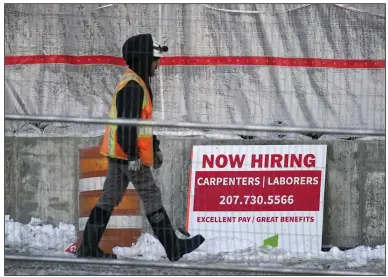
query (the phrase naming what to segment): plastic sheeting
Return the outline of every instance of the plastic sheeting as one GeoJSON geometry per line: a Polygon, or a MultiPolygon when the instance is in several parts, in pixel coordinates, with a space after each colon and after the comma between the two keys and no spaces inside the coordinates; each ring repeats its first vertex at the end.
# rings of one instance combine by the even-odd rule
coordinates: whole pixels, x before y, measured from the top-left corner
{"type": "MultiPolygon", "coordinates": [[[[353,9],[348,9],[332,4],[264,4],[260,5],[246,4],[119,4],[98,10],[99,4],[6,4],[5,9],[5,56],[62,54],[71,55],[104,55],[121,56],[122,43],[131,35],[147,32],[152,33],[155,40],[168,44],[170,56],[254,56],[376,60],[385,59],[385,17],[383,4],[350,5],[353,9]]],[[[377,129],[385,128],[385,69],[317,68],[266,66],[162,66],[152,83],[155,99],[155,119],[228,123],[272,124],[276,121],[286,122],[289,126],[377,129]]],[[[106,116],[115,85],[124,68],[120,66],[104,65],[87,65],[38,64],[7,66],[5,70],[5,113],[48,114],[93,117],[106,116]]],[[[7,123],[8,132],[20,131],[22,123],[7,123]]]]}

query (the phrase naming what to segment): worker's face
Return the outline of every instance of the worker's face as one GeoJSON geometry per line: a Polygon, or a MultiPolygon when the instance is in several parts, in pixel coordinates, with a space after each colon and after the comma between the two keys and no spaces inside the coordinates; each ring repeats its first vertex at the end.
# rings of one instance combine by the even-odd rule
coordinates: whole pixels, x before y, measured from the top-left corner
{"type": "Polygon", "coordinates": [[[159,65],[160,59],[154,59],[151,66],[151,76],[154,76],[155,74],[155,72],[159,65]]]}

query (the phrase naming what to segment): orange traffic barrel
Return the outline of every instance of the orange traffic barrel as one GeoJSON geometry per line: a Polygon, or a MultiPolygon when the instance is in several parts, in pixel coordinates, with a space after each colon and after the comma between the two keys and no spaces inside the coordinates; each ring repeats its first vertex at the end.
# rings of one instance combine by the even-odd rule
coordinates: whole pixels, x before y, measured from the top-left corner
{"type": "MultiPolygon", "coordinates": [[[[104,156],[100,154],[100,146],[93,146],[95,147],[84,148],[79,151],[79,224],[77,243],[77,248],[81,243],[85,226],[91,211],[97,202],[102,193],[104,182],[108,167],[108,159],[104,156]]],[[[126,191],[120,204],[114,209],[105,231],[100,241],[99,246],[105,253],[113,253],[112,249],[117,246],[124,247],[129,247],[133,245],[141,234],[142,226],[141,205],[140,200],[132,183],[129,183],[126,191]]]]}

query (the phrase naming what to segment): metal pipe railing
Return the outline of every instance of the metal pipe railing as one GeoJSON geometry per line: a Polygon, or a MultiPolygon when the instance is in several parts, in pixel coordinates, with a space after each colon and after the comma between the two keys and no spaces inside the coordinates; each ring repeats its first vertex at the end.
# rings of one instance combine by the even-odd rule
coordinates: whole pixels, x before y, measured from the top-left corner
{"type": "Polygon", "coordinates": [[[222,130],[245,131],[281,132],[288,133],[309,133],[328,134],[374,136],[385,136],[385,129],[376,130],[354,129],[315,128],[301,127],[269,126],[263,126],[247,124],[242,125],[232,124],[210,123],[180,122],[147,120],[127,119],[90,118],[56,116],[46,116],[42,115],[38,116],[34,115],[10,114],[5,114],[5,120],[28,121],[55,122],[69,123],[86,124],[101,124],[118,125],[141,126],[167,127],[178,128],[201,129],[222,130]]]}

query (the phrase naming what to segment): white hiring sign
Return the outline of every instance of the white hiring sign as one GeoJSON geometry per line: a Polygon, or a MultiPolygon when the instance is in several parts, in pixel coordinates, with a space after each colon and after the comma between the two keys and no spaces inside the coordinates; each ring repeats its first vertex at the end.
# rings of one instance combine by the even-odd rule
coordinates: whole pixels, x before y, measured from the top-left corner
{"type": "Polygon", "coordinates": [[[292,251],[321,251],[326,160],[327,145],[202,145],[193,147],[189,189],[187,208],[186,229],[189,233],[202,234],[206,239],[221,238],[248,240],[260,247],[277,247],[292,251]]]}

